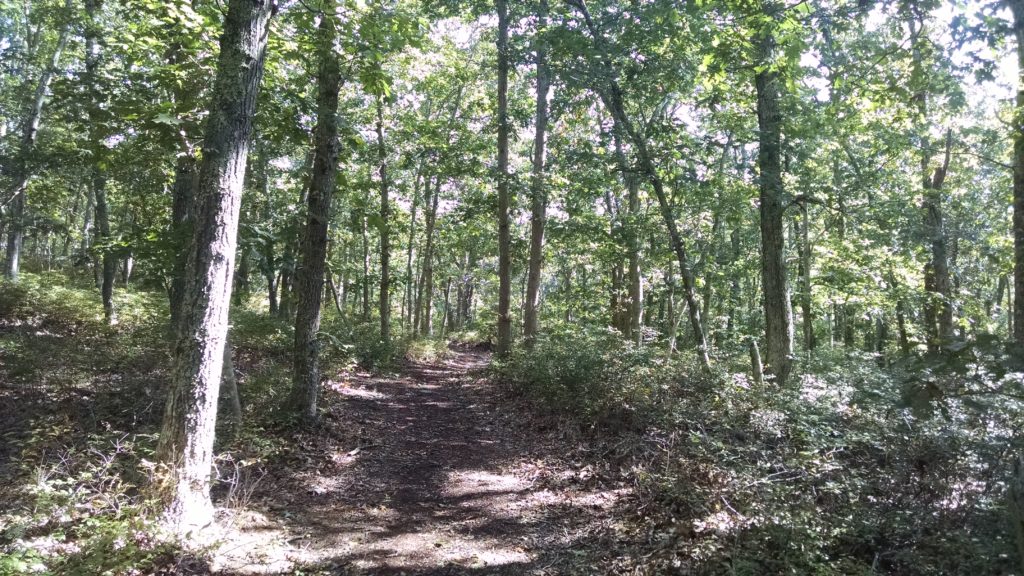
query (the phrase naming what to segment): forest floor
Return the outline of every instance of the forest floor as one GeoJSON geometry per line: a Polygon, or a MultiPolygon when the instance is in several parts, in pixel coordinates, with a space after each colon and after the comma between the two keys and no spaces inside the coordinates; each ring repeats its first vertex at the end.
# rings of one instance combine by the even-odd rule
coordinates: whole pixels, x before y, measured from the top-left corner
{"type": "Polygon", "coordinates": [[[262,478],[243,479],[234,498],[242,504],[222,520],[231,528],[212,568],[221,573],[256,574],[288,573],[453,575],[458,574],[555,574],[594,573],[598,566],[612,561],[623,530],[617,510],[631,491],[620,475],[607,474],[607,463],[553,421],[532,415],[527,407],[508,401],[483,373],[488,354],[468,348],[452,348],[444,358],[433,362],[407,361],[395,374],[345,373],[328,383],[321,427],[303,436],[280,465],[273,465],[262,478]]]}

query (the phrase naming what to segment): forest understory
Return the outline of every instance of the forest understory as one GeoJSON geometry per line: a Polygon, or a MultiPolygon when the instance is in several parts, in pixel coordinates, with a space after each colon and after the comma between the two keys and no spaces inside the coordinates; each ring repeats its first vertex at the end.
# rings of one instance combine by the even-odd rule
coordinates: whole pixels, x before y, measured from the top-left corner
{"type": "Polygon", "coordinates": [[[1021,576],[1024,565],[1024,0],[2,0],[0,12],[0,576],[373,575],[1021,576]]]}
{"type": "Polygon", "coordinates": [[[972,409],[958,406],[944,416],[884,407],[904,403],[898,367],[881,369],[854,352],[845,372],[828,381],[806,377],[797,398],[765,393],[738,372],[725,381],[686,376],[697,367],[672,361],[658,352],[616,348],[598,337],[549,342],[494,368],[480,342],[413,341],[393,364],[360,363],[358,339],[328,354],[321,421],[313,429],[297,429],[275,408],[288,356],[281,323],[244,307],[233,310],[232,343],[245,417],[236,432],[222,431],[215,468],[218,530],[200,550],[184,552],[172,542],[154,538],[144,495],[166,379],[165,305],[154,292],[125,291],[117,297],[124,314],[116,327],[107,326],[86,278],[71,282],[54,274],[29,277],[0,299],[3,399],[2,500],[0,574],[804,574],[1010,574],[1017,562],[1002,502],[993,491],[1007,449],[998,436],[966,426],[972,409]],[[600,405],[602,393],[626,400],[600,405]]]}

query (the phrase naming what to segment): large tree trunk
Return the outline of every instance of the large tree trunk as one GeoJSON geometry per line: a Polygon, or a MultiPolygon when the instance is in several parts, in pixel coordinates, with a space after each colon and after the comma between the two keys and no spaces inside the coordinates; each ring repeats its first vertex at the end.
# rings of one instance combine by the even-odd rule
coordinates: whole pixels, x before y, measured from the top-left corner
{"type": "Polygon", "coordinates": [[[759,147],[758,162],[760,173],[760,224],[762,248],[761,263],[761,276],[763,284],[767,372],[773,375],[777,385],[784,385],[791,369],[793,348],[793,326],[784,252],[785,236],[783,221],[784,211],[784,194],[781,158],[781,114],[779,108],[779,74],[771,67],[776,49],[775,40],[770,30],[766,30],[760,40],[759,59],[767,68],[755,74],[759,133],[759,147]]]}
{"type": "Polygon", "coordinates": [[[317,334],[319,330],[330,217],[330,207],[336,184],[337,159],[339,154],[337,117],[340,83],[340,69],[334,46],[336,31],[333,3],[327,3],[318,28],[319,68],[317,82],[317,122],[314,132],[314,155],[311,178],[306,199],[307,208],[305,224],[303,228],[295,281],[297,298],[294,340],[292,405],[306,423],[315,421],[320,377],[318,361],[319,349],[317,334]]]}
{"type": "Polygon", "coordinates": [[[194,230],[188,251],[181,315],[174,353],[170,384],[157,453],[162,470],[158,493],[164,507],[163,522],[171,532],[198,542],[197,532],[214,521],[209,493],[218,395],[222,372],[241,197],[254,112],[263,69],[270,20],[275,4],[269,0],[230,0],[221,37],[217,74],[206,129],[196,195],[194,230]]]}
{"type": "Polygon", "coordinates": [[[628,215],[622,230],[624,232],[628,254],[628,299],[624,311],[623,331],[626,337],[638,345],[642,343],[642,323],[644,304],[644,297],[640,265],[640,233],[638,220],[640,211],[639,182],[637,173],[630,165],[624,150],[622,128],[618,122],[614,122],[613,137],[615,156],[627,193],[627,205],[628,215]]]}
{"type": "MultiPolygon", "coordinates": [[[[59,33],[58,40],[53,52],[36,85],[33,97],[22,120],[19,148],[15,156],[11,173],[13,185],[7,197],[10,204],[10,209],[4,273],[7,278],[14,281],[18,279],[22,246],[24,241],[25,225],[26,191],[30,177],[29,161],[37,140],[48,89],[68,40],[71,18],[69,14],[59,33]]],[[[72,2],[68,0],[67,7],[70,12],[72,2]]]]}
{"type": "Polygon", "coordinates": [[[116,314],[113,302],[113,290],[117,261],[108,244],[111,236],[109,209],[106,194],[106,177],[104,172],[106,149],[104,132],[101,127],[103,113],[101,109],[102,89],[98,72],[102,62],[102,48],[101,44],[104,32],[99,21],[99,13],[102,8],[102,0],[85,0],[87,19],[85,30],[86,53],[85,68],[85,79],[90,97],[88,112],[89,130],[89,145],[91,154],[90,179],[96,204],[97,240],[103,245],[101,296],[105,319],[110,324],[116,324],[116,314]]]}
{"type": "MultiPolygon", "coordinates": [[[[949,166],[951,139],[951,132],[947,132],[945,160],[942,165],[933,169],[931,165],[932,154],[927,134],[929,93],[925,85],[918,86],[913,99],[917,107],[917,128],[921,141],[921,161],[923,229],[929,257],[923,268],[925,298],[923,311],[928,349],[930,353],[936,353],[953,339],[953,315],[945,234],[943,222],[942,187],[949,166]]],[[[921,83],[931,76],[931,72],[926,70],[921,43],[921,24],[919,14],[908,14],[908,19],[914,75],[921,83]]]]}
{"type": "Polygon", "coordinates": [[[942,165],[929,173],[930,154],[926,151],[921,159],[924,192],[922,206],[924,213],[924,231],[930,250],[930,257],[924,268],[924,282],[926,291],[925,314],[929,339],[929,351],[935,353],[954,339],[952,297],[946,234],[944,228],[942,188],[950,160],[951,133],[947,133],[945,158],[942,165]]]}
{"type": "Polygon", "coordinates": [[[539,329],[540,282],[542,270],[547,198],[545,176],[546,146],[546,133],[548,121],[548,99],[550,84],[548,73],[546,40],[543,35],[546,33],[548,6],[547,0],[540,0],[537,11],[537,20],[535,40],[536,76],[535,136],[534,141],[531,189],[531,218],[530,245],[526,293],[524,300],[524,336],[527,346],[532,346],[533,340],[539,329]]]}
{"type": "Polygon", "coordinates": [[[498,21],[497,42],[497,130],[497,197],[498,245],[499,256],[498,261],[499,291],[497,314],[497,341],[496,352],[498,356],[506,356],[510,353],[512,344],[512,321],[510,316],[511,296],[511,256],[509,170],[509,134],[508,101],[509,59],[509,29],[507,0],[496,0],[498,21]]]}
{"type": "Polygon", "coordinates": [[[380,237],[380,264],[381,270],[379,299],[381,340],[386,344],[390,342],[390,318],[391,314],[390,293],[390,213],[389,186],[387,168],[387,154],[384,137],[383,97],[378,95],[376,99],[376,126],[380,196],[380,214],[381,218],[380,237]]]}
{"type": "Polygon", "coordinates": [[[1024,346],[1024,0],[1012,0],[1010,4],[1014,17],[1014,28],[1017,44],[1019,78],[1015,113],[1013,119],[1013,156],[1013,222],[1014,254],[1014,277],[1013,288],[1014,300],[1012,318],[1013,337],[1019,348],[1024,346]]]}

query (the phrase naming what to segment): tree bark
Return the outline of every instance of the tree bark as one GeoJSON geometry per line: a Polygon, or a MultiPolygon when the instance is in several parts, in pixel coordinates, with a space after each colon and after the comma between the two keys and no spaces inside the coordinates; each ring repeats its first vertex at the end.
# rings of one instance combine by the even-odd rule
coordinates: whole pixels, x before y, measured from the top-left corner
{"type": "MultiPolygon", "coordinates": [[[[184,294],[188,242],[192,234],[191,219],[191,204],[194,199],[194,191],[197,184],[198,170],[196,158],[190,154],[181,154],[176,161],[174,182],[172,188],[171,238],[175,253],[170,290],[170,315],[172,332],[176,330],[181,317],[181,312],[184,294]]],[[[276,298],[272,298],[272,305],[276,310],[276,298]]]]}
{"type": "MultiPolygon", "coordinates": [[[[762,248],[761,267],[765,324],[767,372],[773,375],[778,386],[784,385],[791,371],[793,346],[793,328],[784,250],[785,234],[783,223],[784,209],[784,194],[781,157],[781,114],[779,108],[779,73],[773,69],[777,45],[771,30],[764,30],[759,41],[759,62],[766,68],[755,74],[759,133],[758,163],[760,172],[760,224],[762,248]]],[[[774,13],[767,16],[774,18],[774,13]]]]}
{"type": "Polygon", "coordinates": [[[421,275],[417,298],[417,308],[418,328],[420,336],[430,336],[432,331],[432,311],[434,284],[434,259],[436,218],[439,200],[440,184],[439,180],[435,178],[433,189],[433,195],[429,197],[430,203],[427,209],[425,228],[425,244],[423,254],[421,275]]]}
{"type": "Polygon", "coordinates": [[[1015,112],[1013,118],[1013,218],[1012,223],[1014,243],[1014,278],[1013,287],[1014,301],[1011,321],[1013,338],[1019,349],[1024,346],[1024,0],[1010,0],[1010,4],[1014,18],[1014,31],[1017,42],[1018,73],[1019,73],[1015,112]]]}
{"type": "Polygon", "coordinates": [[[378,171],[380,191],[380,214],[381,218],[380,239],[380,262],[381,272],[379,296],[380,320],[381,340],[386,344],[390,342],[390,318],[391,314],[390,297],[390,211],[389,186],[387,168],[387,153],[384,136],[383,99],[379,94],[376,98],[376,125],[378,164],[378,171]]]}
{"type": "Polygon", "coordinates": [[[209,494],[218,393],[221,380],[240,206],[250,136],[274,4],[269,0],[231,0],[227,8],[209,117],[207,121],[196,196],[195,224],[188,252],[181,315],[174,351],[170,386],[156,455],[163,472],[156,492],[163,504],[163,522],[172,533],[198,542],[197,532],[213,522],[213,512],[209,494]]]}
{"type": "Polygon", "coordinates": [[[814,318],[811,275],[812,259],[812,247],[810,241],[810,233],[809,208],[806,201],[800,204],[801,215],[800,236],[799,246],[800,254],[799,270],[800,286],[800,302],[802,321],[804,349],[808,351],[813,351],[817,344],[814,329],[814,318]]]}
{"type": "MultiPolygon", "coordinates": [[[[921,142],[921,160],[923,229],[929,257],[923,268],[925,295],[924,308],[925,330],[929,353],[936,353],[953,339],[953,318],[946,242],[943,221],[943,208],[942,187],[950,162],[951,131],[947,131],[945,159],[941,167],[932,168],[927,129],[929,92],[925,86],[915,87],[914,101],[917,107],[917,127],[921,142]]],[[[914,76],[922,80],[932,75],[925,68],[924,56],[921,47],[921,17],[916,11],[908,15],[914,76]]]]}
{"type": "Polygon", "coordinates": [[[227,416],[223,418],[228,436],[232,438],[236,435],[241,426],[243,419],[243,414],[240,395],[238,390],[232,354],[232,347],[230,341],[230,336],[226,336],[224,350],[221,386],[219,395],[227,404],[227,416]]]}
{"type": "Polygon", "coordinates": [[[407,247],[405,294],[403,299],[402,322],[406,332],[410,332],[411,320],[413,316],[414,288],[416,284],[413,272],[413,257],[416,234],[416,220],[419,201],[421,184],[423,180],[423,167],[422,162],[417,171],[414,184],[410,215],[410,224],[407,247]]]}
{"type": "Polygon", "coordinates": [[[452,280],[451,276],[449,276],[446,281],[444,293],[444,309],[442,317],[442,324],[440,334],[441,340],[445,337],[450,328],[452,314],[450,308],[450,299],[452,280]]]}
{"type": "Polygon", "coordinates": [[[302,233],[295,282],[297,300],[294,336],[292,405],[296,413],[307,423],[315,421],[317,416],[317,400],[320,382],[318,337],[327,251],[331,203],[335,188],[339,148],[337,115],[341,80],[339,63],[335,51],[336,24],[333,2],[327,2],[317,31],[319,64],[317,83],[317,123],[314,129],[314,154],[311,177],[306,198],[306,217],[302,233]]]}
{"type": "Polygon", "coordinates": [[[546,150],[546,134],[548,122],[548,99],[550,84],[547,60],[546,33],[548,10],[548,0],[539,0],[537,12],[537,28],[535,36],[536,84],[535,128],[531,188],[531,216],[530,245],[526,293],[524,300],[524,339],[528,347],[532,347],[532,342],[539,330],[540,287],[543,259],[544,234],[547,200],[545,172],[546,150]]]}
{"type": "Polygon", "coordinates": [[[108,324],[116,324],[116,313],[113,302],[113,291],[117,262],[116,258],[109,243],[111,237],[109,209],[106,194],[106,178],[105,174],[106,152],[102,122],[103,113],[101,109],[102,91],[98,72],[102,62],[102,40],[104,32],[99,21],[100,12],[102,8],[102,0],[85,0],[85,7],[87,18],[85,29],[86,52],[85,69],[85,79],[90,97],[88,112],[90,160],[90,180],[95,200],[97,238],[102,248],[102,268],[101,299],[104,310],[104,317],[108,324]]]}
{"type": "Polygon", "coordinates": [[[924,267],[925,287],[927,292],[925,306],[925,314],[928,324],[927,331],[929,335],[929,350],[934,353],[952,341],[954,336],[952,297],[946,234],[944,224],[942,190],[944,180],[949,166],[951,146],[951,132],[947,132],[945,159],[942,165],[929,173],[929,165],[930,156],[926,151],[921,161],[924,178],[924,190],[922,207],[924,212],[924,231],[930,250],[930,258],[924,267]]]}
{"type": "Polygon", "coordinates": [[[361,280],[362,295],[361,293],[362,317],[364,322],[369,322],[370,318],[370,279],[369,275],[370,261],[368,230],[368,220],[366,214],[360,214],[360,218],[362,247],[362,264],[363,272],[361,280]]]}
{"type": "Polygon", "coordinates": [[[624,150],[622,128],[621,124],[613,119],[613,139],[615,150],[616,162],[621,172],[627,195],[627,212],[626,221],[622,228],[626,242],[628,265],[628,301],[624,309],[625,316],[623,325],[625,336],[639,346],[642,342],[642,332],[644,304],[644,296],[640,264],[640,207],[638,174],[629,163],[624,150]]]}
{"type": "Polygon", "coordinates": [[[506,356],[511,352],[512,340],[512,320],[510,315],[511,295],[511,253],[509,173],[509,149],[508,86],[510,65],[509,42],[509,21],[507,0],[495,0],[498,19],[497,44],[497,199],[498,245],[499,256],[498,261],[499,291],[497,313],[497,343],[495,352],[500,357],[506,356]]]}

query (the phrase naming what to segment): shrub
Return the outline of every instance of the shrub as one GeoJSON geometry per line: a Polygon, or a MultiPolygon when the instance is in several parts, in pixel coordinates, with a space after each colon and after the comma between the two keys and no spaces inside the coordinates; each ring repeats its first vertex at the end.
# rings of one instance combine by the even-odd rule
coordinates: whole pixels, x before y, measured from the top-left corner
{"type": "Polygon", "coordinates": [[[538,337],[531,349],[518,348],[506,362],[494,364],[497,375],[513,392],[535,400],[547,409],[561,414],[572,415],[584,423],[617,427],[634,428],[660,416],[658,407],[664,405],[666,398],[678,393],[680,379],[676,362],[650,347],[640,348],[624,341],[617,332],[606,330],[564,330],[547,333],[538,337]]]}

